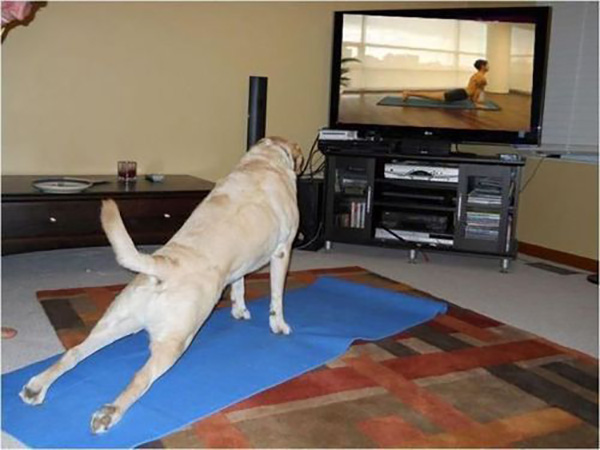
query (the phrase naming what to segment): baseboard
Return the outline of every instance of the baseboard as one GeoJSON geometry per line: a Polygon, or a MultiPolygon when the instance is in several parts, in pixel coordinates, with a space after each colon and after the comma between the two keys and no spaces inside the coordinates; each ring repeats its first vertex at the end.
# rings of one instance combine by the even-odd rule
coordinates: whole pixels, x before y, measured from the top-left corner
{"type": "Polygon", "coordinates": [[[594,273],[598,273],[598,261],[593,259],[580,256],[532,244],[522,242],[518,242],[518,251],[527,255],[538,257],[543,259],[570,266],[594,273]]]}

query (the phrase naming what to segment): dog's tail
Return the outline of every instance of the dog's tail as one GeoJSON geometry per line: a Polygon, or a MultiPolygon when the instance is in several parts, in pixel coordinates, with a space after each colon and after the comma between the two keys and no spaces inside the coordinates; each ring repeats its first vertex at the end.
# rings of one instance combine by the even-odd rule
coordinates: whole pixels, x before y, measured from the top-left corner
{"type": "Polygon", "coordinates": [[[112,200],[102,200],[101,219],[102,227],[115,253],[118,263],[122,266],[130,270],[156,277],[163,281],[168,270],[173,264],[171,260],[163,256],[142,254],[136,249],[134,244],[123,223],[117,204],[112,200]]]}

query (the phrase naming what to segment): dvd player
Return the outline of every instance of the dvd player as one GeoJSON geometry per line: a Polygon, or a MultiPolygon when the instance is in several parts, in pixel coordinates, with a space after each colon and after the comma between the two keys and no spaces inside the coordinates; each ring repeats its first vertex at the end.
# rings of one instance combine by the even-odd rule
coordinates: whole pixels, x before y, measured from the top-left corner
{"type": "Polygon", "coordinates": [[[437,236],[432,233],[420,232],[401,230],[389,230],[382,228],[376,228],[375,233],[375,238],[379,239],[388,240],[407,241],[405,242],[420,243],[435,246],[439,245],[446,246],[453,246],[454,240],[445,236],[437,236]]]}
{"type": "Polygon", "coordinates": [[[423,165],[417,165],[402,163],[387,163],[384,167],[384,178],[393,179],[416,180],[424,180],[434,182],[458,183],[458,177],[459,171],[458,167],[437,166],[423,165]]]}
{"type": "Polygon", "coordinates": [[[350,130],[323,129],[319,131],[319,140],[326,141],[352,141],[358,139],[358,131],[350,130]]]}

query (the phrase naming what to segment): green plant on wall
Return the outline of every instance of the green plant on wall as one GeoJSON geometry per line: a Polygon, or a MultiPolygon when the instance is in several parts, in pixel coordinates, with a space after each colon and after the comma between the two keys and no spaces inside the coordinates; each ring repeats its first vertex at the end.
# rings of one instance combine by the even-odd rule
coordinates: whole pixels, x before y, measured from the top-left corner
{"type": "Polygon", "coordinates": [[[354,62],[359,63],[361,62],[358,58],[349,57],[345,58],[342,58],[340,65],[341,66],[340,73],[340,87],[348,87],[350,79],[347,75],[350,70],[350,68],[346,65],[354,62]]]}

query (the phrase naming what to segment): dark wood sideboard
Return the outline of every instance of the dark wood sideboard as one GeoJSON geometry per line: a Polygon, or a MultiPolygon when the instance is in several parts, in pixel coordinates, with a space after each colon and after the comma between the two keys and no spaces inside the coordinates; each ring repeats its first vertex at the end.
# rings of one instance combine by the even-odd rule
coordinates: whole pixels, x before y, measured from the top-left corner
{"type": "Polygon", "coordinates": [[[100,224],[100,207],[102,199],[113,198],[118,204],[126,226],[136,244],[164,244],[182,225],[194,209],[212,190],[214,183],[188,175],[165,175],[164,182],[154,183],[140,177],[133,183],[119,182],[114,175],[82,175],[73,177],[97,181],[108,181],[104,184],[96,185],[80,193],[60,194],[42,193],[33,187],[32,182],[45,176],[41,175],[22,176],[18,175],[2,177],[2,255],[31,251],[90,246],[109,245],[100,224]]]}

